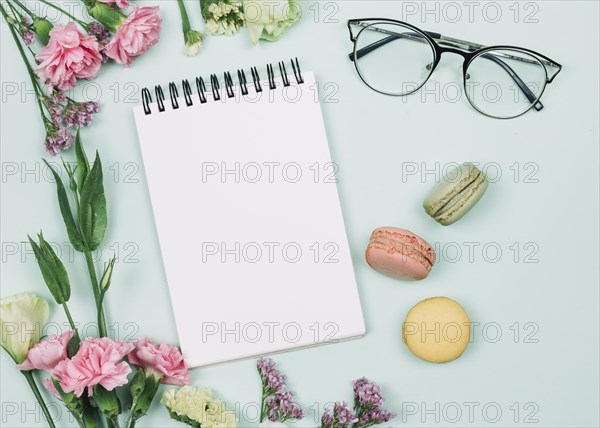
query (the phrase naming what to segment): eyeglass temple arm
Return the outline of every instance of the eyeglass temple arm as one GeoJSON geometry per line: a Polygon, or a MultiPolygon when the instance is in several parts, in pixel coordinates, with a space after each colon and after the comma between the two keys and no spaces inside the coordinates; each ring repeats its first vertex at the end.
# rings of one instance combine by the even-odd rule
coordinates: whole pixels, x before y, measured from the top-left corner
{"type": "MultiPolygon", "coordinates": [[[[472,52],[483,48],[486,46],[475,43],[442,35],[443,34],[427,31],[422,31],[441,44],[465,50],[472,52]]],[[[370,24],[360,21],[350,20],[349,25],[355,25],[364,27],[371,31],[374,31],[396,36],[399,38],[405,38],[416,41],[427,42],[417,33],[397,33],[392,31],[377,27],[370,28],[370,24]]],[[[550,78],[550,82],[561,70],[563,66],[549,59],[541,58],[537,59],[544,65],[559,70],[550,78]]],[[[537,64],[537,62],[521,57],[499,52],[493,55],[533,64],[537,64]]],[[[358,59],[376,48],[365,51],[363,55],[358,56],[358,59]]],[[[353,53],[349,53],[349,58],[353,61],[353,53]]],[[[357,51],[357,53],[369,47],[370,45],[357,51]]],[[[391,39],[391,41],[396,39],[391,39]]]]}
{"type": "Polygon", "coordinates": [[[485,53],[480,56],[490,60],[497,64],[506,71],[513,80],[517,85],[529,101],[531,103],[537,102],[534,107],[538,112],[544,108],[543,104],[539,101],[536,102],[537,97],[535,95],[529,88],[527,85],[506,62],[503,61],[499,58],[492,54],[485,53]]]}
{"type": "MultiPolygon", "coordinates": [[[[359,59],[378,48],[383,46],[392,41],[402,38],[411,40],[423,43],[428,43],[417,33],[394,33],[387,31],[382,31],[376,30],[374,31],[384,32],[392,35],[381,39],[357,50],[356,53],[356,59],[359,59]]],[[[355,61],[354,52],[352,52],[347,55],[351,61],[355,61]]],[[[442,36],[436,33],[427,33],[431,36],[442,36]]]]}
{"type": "MultiPolygon", "coordinates": [[[[416,33],[397,33],[379,40],[356,51],[356,59],[359,59],[376,49],[392,41],[402,38],[422,42],[426,42],[421,36],[416,33]]],[[[531,103],[535,102],[537,98],[529,88],[511,67],[495,55],[495,54],[481,54],[482,57],[493,61],[505,70],[517,85],[529,101],[531,103]]],[[[427,32],[432,38],[439,39],[441,43],[447,41],[441,39],[442,36],[438,33],[427,32]]],[[[542,110],[544,106],[539,100],[533,107],[538,111],[542,110]]],[[[355,57],[353,52],[348,55],[350,60],[354,61],[355,57]]],[[[480,45],[470,44],[476,49],[484,47],[480,45]]],[[[525,58],[513,57],[518,60],[522,59],[528,62],[525,58]]],[[[455,43],[453,46],[458,47],[455,43]]],[[[464,44],[460,47],[464,48],[464,44]]]]}

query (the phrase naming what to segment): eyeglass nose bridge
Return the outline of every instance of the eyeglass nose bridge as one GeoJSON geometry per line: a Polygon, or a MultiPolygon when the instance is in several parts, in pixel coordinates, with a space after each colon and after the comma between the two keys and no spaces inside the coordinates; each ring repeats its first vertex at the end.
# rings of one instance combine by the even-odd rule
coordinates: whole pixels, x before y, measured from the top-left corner
{"type": "Polygon", "coordinates": [[[462,67],[463,77],[465,81],[469,78],[466,71],[468,64],[474,55],[472,52],[467,52],[456,48],[450,47],[442,47],[435,43],[435,58],[433,62],[427,64],[426,69],[431,72],[435,69],[440,62],[443,54],[450,53],[458,55],[463,58],[463,63],[462,67]]]}

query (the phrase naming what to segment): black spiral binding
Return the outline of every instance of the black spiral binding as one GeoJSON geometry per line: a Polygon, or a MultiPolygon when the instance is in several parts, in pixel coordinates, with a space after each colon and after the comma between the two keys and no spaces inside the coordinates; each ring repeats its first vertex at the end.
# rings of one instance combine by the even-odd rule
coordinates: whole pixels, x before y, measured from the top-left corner
{"type": "Polygon", "coordinates": [[[219,92],[220,88],[217,76],[213,73],[210,77],[211,81],[211,89],[213,94],[213,98],[215,101],[220,100],[220,96],[219,92]]]}
{"type": "Polygon", "coordinates": [[[241,89],[242,95],[246,95],[248,94],[247,83],[246,77],[244,72],[241,68],[237,71],[238,75],[238,81],[241,89]]]}
{"type": "MultiPolygon", "coordinates": [[[[205,82],[200,76],[195,79],[198,97],[201,104],[207,103],[207,88],[205,82]]],[[[150,105],[152,101],[151,91],[147,88],[142,88],[141,95],[143,108],[146,115],[153,114],[150,105]]],[[[220,92],[220,85],[219,80],[216,74],[210,75],[210,83],[213,100],[217,101],[221,99],[220,92]]],[[[193,98],[191,85],[188,80],[182,80],[182,89],[186,105],[188,107],[193,105],[193,98]]],[[[235,96],[233,77],[230,72],[224,72],[224,83],[228,99],[235,96]]],[[[178,109],[179,105],[178,101],[179,95],[177,85],[173,82],[169,82],[169,92],[172,109],[178,109]]],[[[248,95],[248,83],[245,72],[241,69],[237,70],[238,83],[242,96],[248,95]]],[[[165,96],[162,87],[157,85],[154,89],[158,111],[165,112],[165,96]]],[[[291,60],[291,65],[295,79],[298,84],[303,84],[304,82],[299,63],[297,58],[291,60]]],[[[258,94],[263,91],[260,77],[258,73],[257,67],[251,67],[251,74],[255,90],[258,94]]],[[[267,64],[267,72],[269,89],[272,90],[276,89],[275,75],[274,69],[272,64],[267,64]]],[[[287,73],[285,64],[282,60],[278,66],[284,87],[288,87],[291,83],[287,73]]]]}
{"type": "Polygon", "coordinates": [[[155,93],[156,95],[159,112],[163,112],[165,111],[164,100],[165,100],[164,93],[161,86],[155,86],[155,93]]]}
{"type": "Polygon", "coordinates": [[[192,96],[192,92],[191,87],[188,80],[184,79],[183,81],[182,79],[182,86],[185,100],[186,104],[188,107],[193,105],[192,96]]]}
{"type": "Polygon", "coordinates": [[[225,71],[224,75],[225,85],[228,97],[230,98],[234,97],[234,92],[233,87],[234,85],[233,80],[230,73],[225,71]]]}
{"type": "Polygon", "coordinates": [[[206,90],[206,87],[204,81],[201,77],[197,77],[196,80],[196,84],[199,98],[201,103],[206,103],[207,101],[205,94],[206,90]]]}
{"type": "Polygon", "coordinates": [[[260,78],[256,67],[252,67],[251,70],[252,76],[254,83],[256,92],[262,92],[262,87],[260,83],[260,78]]]}
{"type": "Polygon", "coordinates": [[[174,82],[170,82],[169,85],[169,90],[171,102],[173,109],[178,109],[179,107],[177,100],[179,96],[176,84],[174,82]]]}
{"type": "Polygon", "coordinates": [[[272,64],[267,64],[267,70],[269,85],[269,89],[272,90],[276,89],[275,81],[275,77],[272,64]]]}

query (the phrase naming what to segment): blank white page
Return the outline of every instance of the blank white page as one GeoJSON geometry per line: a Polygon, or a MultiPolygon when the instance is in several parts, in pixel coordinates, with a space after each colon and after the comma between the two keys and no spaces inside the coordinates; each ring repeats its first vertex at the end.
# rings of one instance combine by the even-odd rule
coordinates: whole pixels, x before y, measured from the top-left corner
{"type": "Polygon", "coordinates": [[[183,97],[178,99],[179,109],[173,109],[166,89],[165,111],[159,113],[157,103],[150,103],[152,114],[146,115],[142,106],[135,107],[134,111],[148,185],[181,347],[188,364],[193,367],[202,366],[360,336],[366,333],[335,180],[336,166],[331,161],[314,75],[303,71],[304,83],[298,85],[293,75],[289,76],[290,86],[285,88],[281,79],[276,79],[277,89],[269,91],[268,82],[262,81],[263,92],[257,93],[252,82],[247,83],[249,94],[241,97],[239,86],[234,87],[235,96],[230,99],[222,86],[218,102],[208,89],[204,105],[193,93],[193,106],[187,106],[183,97]]]}

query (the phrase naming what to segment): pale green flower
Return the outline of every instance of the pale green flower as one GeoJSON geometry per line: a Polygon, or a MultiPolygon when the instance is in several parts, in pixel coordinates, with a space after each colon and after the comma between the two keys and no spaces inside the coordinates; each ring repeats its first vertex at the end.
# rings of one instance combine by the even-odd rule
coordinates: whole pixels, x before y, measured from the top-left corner
{"type": "Polygon", "coordinates": [[[185,51],[188,56],[193,56],[197,55],[204,39],[204,36],[199,32],[194,30],[190,30],[186,35],[185,39],[186,43],[186,47],[185,51]]]}
{"type": "Polygon", "coordinates": [[[277,41],[286,29],[298,21],[301,17],[302,13],[300,4],[300,0],[244,0],[243,5],[246,21],[246,25],[248,29],[252,43],[256,43],[260,39],[271,41],[277,41]]]}
{"type": "Polygon", "coordinates": [[[183,0],[177,0],[180,12],[182,23],[182,27],[185,44],[185,53],[189,56],[193,56],[197,55],[204,39],[204,36],[198,31],[192,29],[184,2],[183,0]]]}
{"type": "Polygon", "coordinates": [[[236,0],[200,0],[202,17],[206,25],[206,31],[213,35],[231,35],[237,32],[244,24],[245,16],[236,0]]]}
{"type": "Polygon", "coordinates": [[[39,342],[42,334],[42,330],[48,319],[49,313],[49,307],[47,302],[43,299],[27,292],[22,292],[0,300],[0,304],[1,346],[13,359],[17,364],[21,364],[26,360],[29,349],[39,342]]]}
{"type": "Polygon", "coordinates": [[[171,418],[197,428],[236,428],[237,424],[237,420],[234,412],[227,410],[225,404],[222,400],[215,398],[209,389],[203,389],[190,386],[185,386],[178,389],[168,389],[163,395],[161,402],[168,410],[171,418]]]}

